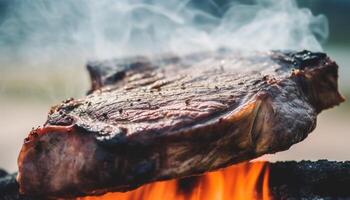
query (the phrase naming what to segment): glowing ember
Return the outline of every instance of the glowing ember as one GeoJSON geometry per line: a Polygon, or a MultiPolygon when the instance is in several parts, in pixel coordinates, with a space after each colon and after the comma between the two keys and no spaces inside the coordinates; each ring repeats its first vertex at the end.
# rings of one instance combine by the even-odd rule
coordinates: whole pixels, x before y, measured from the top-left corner
{"type": "Polygon", "coordinates": [[[217,171],[208,173],[198,177],[193,177],[180,180],[174,180],[152,183],[141,187],[133,191],[122,193],[110,193],[97,197],[89,197],[81,198],[78,200],[137,200],[141,199],[146,200],[155,200],[159,199],[174,200],[212,200],[233,199],[238,200],[255,199],[270,200],[270,194],[268,184],[268,180],[269,172],[268,168],[264,162],[254,162],[252,163],[244,163],[233,166],[217,171]]]}

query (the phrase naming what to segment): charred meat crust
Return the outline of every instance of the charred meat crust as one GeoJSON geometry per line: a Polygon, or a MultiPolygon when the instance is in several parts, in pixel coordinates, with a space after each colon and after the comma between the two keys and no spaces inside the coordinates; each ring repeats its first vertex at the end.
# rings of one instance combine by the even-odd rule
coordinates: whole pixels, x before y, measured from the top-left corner
{"type": "Polygon", "coordinates": [[[41,196],[70,196],[95,195],[110,191],[127,191],[149,182],[189,176],[217,169],[245,160],[287,149],[292,145],[304,139],[316,126],[316,116],[322,110],[338,104],[344,100],[337,90],[337,65],[323,53],[275,51],[277,52],[255,53],[247,55],[229,52],[198,54],[180,58],[169,57],[153,61],[142,59],[125,66],[123,62],[97,63],[89,63],[88,67],[92,80],[91,94],[80,100],[70,99],[57,106],[53,107],[43,128],[33,130],[23,146],[18,160],[19,168],[18,182],[22,193],[41,196]]]}

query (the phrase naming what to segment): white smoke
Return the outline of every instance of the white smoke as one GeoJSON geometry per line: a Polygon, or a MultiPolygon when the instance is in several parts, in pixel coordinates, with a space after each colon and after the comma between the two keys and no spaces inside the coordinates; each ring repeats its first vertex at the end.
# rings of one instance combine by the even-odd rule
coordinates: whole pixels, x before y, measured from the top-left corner
{"type": "MultiPolygon", "coordinates": [[[[60,62],[70,62],[76,60],[101,59],[131,55],[148,55],[166,53],[185,54],[191,52],[207,50],[214,50],[221,47],[244,50],[255,50],[288,49],[294,50],[307,49],[317,51],[323,51],[320,43],[328,37],[328,25],[327,20],[323,15],[315,16],[307,9],[298,7],[294,0],[258,0],[245,4],[234,1],[225,6],[221,6],[219,15],[212,14],[196,7],[197,4],[187,0],[182,1],[176,0],[97,0],[38,0],[34,1],[26,0],[12,0],[0,25],[0,62],[5,61],[9,63],[16,62],[24,62],[28,64],[40,64],[60,62]]],[[[220,7],[211,1],[213,7],[220,7]]]]}

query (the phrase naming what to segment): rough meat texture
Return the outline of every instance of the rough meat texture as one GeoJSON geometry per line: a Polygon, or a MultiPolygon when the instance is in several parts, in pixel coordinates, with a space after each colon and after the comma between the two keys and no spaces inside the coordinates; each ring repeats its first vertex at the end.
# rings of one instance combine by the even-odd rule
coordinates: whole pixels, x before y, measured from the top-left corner
{"type": "Polygon", "coordinates": [[[291,145],[304,139],[316,127],[316,115],[322,110],[338,104],[344,100],[337,90],[337,65],[323,53],[299,52],[272,52],[244,54],[223,51],[214,53],[195,54],[181,58],[168,56],[161,58],[146,59],[142,57],[102,62],[92,62],[87,65],[92,79],[92,87],[87,97],[76,100],[70,99],[52,108],[44,127],[33,130],[25,141],[18,159],[19,169],[18,181],[22,193],[41,196],[75,196],[99,194],[109,191],[127,191],[149,182],[184,177],[218,169],[245,160],[252,159],[264,154],[288,149],[291,145]]]}

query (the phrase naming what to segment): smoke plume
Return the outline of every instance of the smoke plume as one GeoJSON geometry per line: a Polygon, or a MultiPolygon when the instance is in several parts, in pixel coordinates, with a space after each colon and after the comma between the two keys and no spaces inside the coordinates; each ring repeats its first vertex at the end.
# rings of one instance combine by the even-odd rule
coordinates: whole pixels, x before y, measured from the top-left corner
{"type": "Polygon", "coordinates": [[[243,50],[256,50],[289,49],[294,50],[307,49],[317,51],[323,51],[320,43],[328,37],[328,28],[327,19],[321,15],[315,16],[307,9],[298,7],[294,0],[261,0],[240,2],[234,1],[220,4],[210,0],[206,2],[200,1],[180,0],[117,0],[65,0],[61,1],[53,0],[10,0],[5,7],[5,11],[0,20],[0,62],[12,63],[17,62],[23,62],[27,65],[69,62],[76,60],[99,59],[132,55],[148,55],[165,53],[184,54],[191,52],[207,50],[214,50],[220,47],[243,50]]]}

